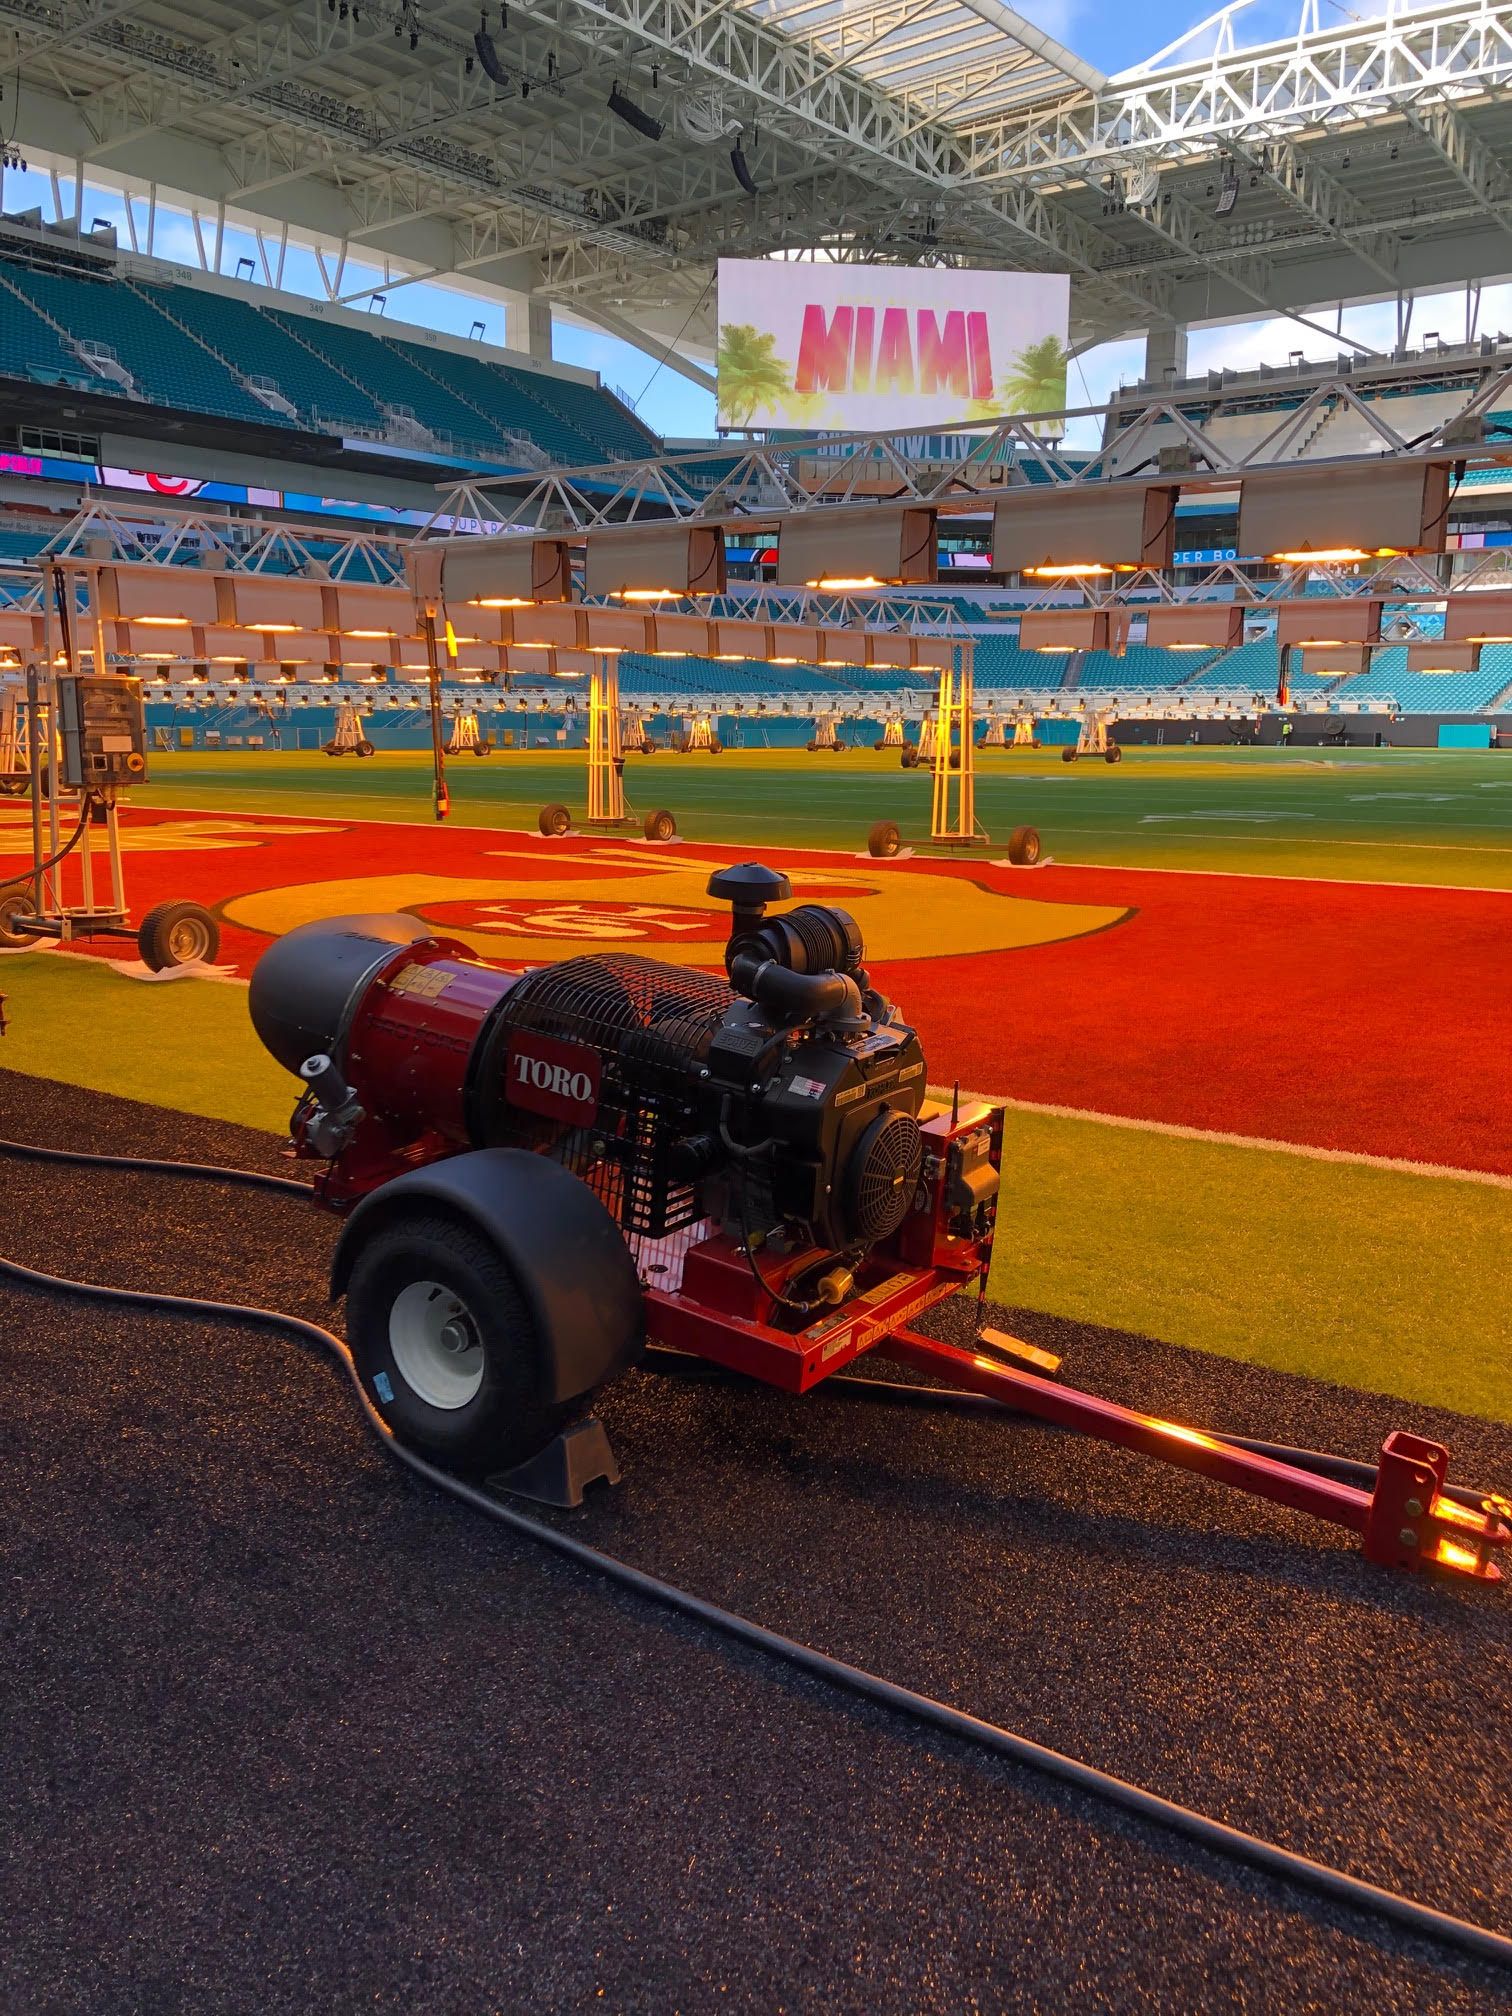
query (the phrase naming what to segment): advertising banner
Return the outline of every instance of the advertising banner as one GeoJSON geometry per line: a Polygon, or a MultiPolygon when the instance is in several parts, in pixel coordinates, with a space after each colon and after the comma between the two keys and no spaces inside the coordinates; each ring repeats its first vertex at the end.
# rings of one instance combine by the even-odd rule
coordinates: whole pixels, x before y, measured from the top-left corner
{"type": "Polygon", "coordinates": [[[718,281],[718,423],[721,427],[899,433],[977,420],[989,425],[1010,414],[1055,411],[1064,405],[1069,291],[1068,275],[758,260],[720,260],[718,281]]]}

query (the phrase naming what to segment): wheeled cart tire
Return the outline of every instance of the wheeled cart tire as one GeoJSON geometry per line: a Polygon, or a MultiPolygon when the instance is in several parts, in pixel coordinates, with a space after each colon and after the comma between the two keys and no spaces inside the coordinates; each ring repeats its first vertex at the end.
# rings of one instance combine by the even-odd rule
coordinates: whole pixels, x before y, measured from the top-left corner
{"type": "Polygon", "coordinates": [[[482,758],[489,757],[492,753],[491,744],[480,742],[473,745],[472,752],[475,757],[482,758]]]}
{"type": "Polygon", "coordinates": [[[1078,752],[1076,747],[1067,745],[1062,751],[1062,760],[1066,763],[1073,763],[1077,760],[1078,752]]]}
{"type": "Polygon", "coordinates": [[[815,740],[811,740],[805,745],[806,753],[817,753],[821,745],[815,740]]]}
{"type": "Polygon", "coordinates": [[[590,1395],[558,1403],[548,1398],[542,1373],[543,1343],[515,1275],[487,1233],[441,1214],[416,1207],[377,1229],[357,1252],[347,1291],[347,1334],[357,1374],[372,1405],[405,1445],[459,1475],[483,1476],[512,1466],[535,1454],[585,1410],[590,1395]]]}
{"type": "Polygon", "coordinates": [[[895,821],[883,820],[874,824],[868,836],[868,853],[875,858],[894,858],[901,850],[901,835],[899,827],[895,821]]]}
{"type": "Polygon", "coordinates": [[[358,741],[355,747],[355,753],[359,759],[371,758],[376,752],[375,745],[365,738],[358,741]]]}
{"type": "Polygon", "coordinates": [[[646,839],[654,841],[667,841],[675,837],[677,829],[675,818],[670,810],[663,808],[648,812],[644,817],[643,829],[646,839]]]}
{"type": "Polygon", "coordinates": [[[1110,743],[1105,750],[1105,761],[1109,764],[1116,764],[1122,760],[1122,750],[1120,745],[1110,743]]]}
{"type": "Polygon", "coordinates": [[[1041,852],[1041,840],[1037,829],[1029,826],[1015,828],[1010,835],[1008,845],[1008,859],[1016,865],[1033,865],[1039,860],[1041,852]]]}
{"type": "Polygon", "coordinates": [[[22,947],[33,942],[33,934],[16,929],[17,917],[31,914],[32,907],[30,885],[23,882],[0,888],[0,946],[10,949],[22,947]]]}
{"type": "Polygon", "coordinates": [[[218,922],[208,910],[193,901],[176,900],[155,906],[141,921],[137,935],[138,948],[143,961],[152,971],[158,972],[197,962],[208,963],[214,960],[219,948],[220,931],[218,922]]]}
{"type": "Polygon", "coordinates": [[[917,746],[905,743],[900,756],[900,768],[909,769],[918,767],[920,759],[917,746]]]}
{"type": "Polygon", "coordinates": [[[569,832],[572,824],[570,812],[566,806],[556,803],[543,806],[538,816],[538,829],[546,837],[561,837],[569,832]]]}

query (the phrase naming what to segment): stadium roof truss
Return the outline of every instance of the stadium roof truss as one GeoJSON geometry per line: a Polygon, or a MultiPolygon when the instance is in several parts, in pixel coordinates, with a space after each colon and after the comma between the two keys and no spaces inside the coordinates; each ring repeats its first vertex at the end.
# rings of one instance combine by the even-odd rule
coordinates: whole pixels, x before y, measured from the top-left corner
{"type": "Polygon", "coordinates": [[[0,0],[0,64],[22,75],[17,136],[24,151],[84,165],[94,179],[197,196],[226,217],[323,239],[337,257],[392,262],[397,278],[471,276],[707,349],[711,341],[713,261],[822,247],[835,259],[1070,271],[1074,343],[1119,332],[1455,285],[1512,271],[1512,0],[1467,0],[1320,28],[1316,0],[1297,35],[1259,49],[1236,49],[1227,17],[1211,54],[1110,81],[995,0],[515,0],[484,15],[508,81],[497,85],[475,58],[476,0],[286,0],[250,5],[234,0],[0,0]],[[607,109],[615,81],[666,130],[657,140],[607,109]],[[728,154],[738,136],[760,194],[738,188],[728,154]]]}

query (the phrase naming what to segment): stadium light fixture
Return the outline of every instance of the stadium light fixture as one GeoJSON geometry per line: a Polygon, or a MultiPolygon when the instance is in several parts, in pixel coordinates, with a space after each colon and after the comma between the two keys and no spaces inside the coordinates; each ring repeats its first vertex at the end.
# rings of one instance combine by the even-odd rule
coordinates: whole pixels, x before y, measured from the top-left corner
{"type": "Polygon", "coordinates": [[[270,634],[316,632],[324,626],[324,609],[321,583],[292,577],[240,576],[220,578],[219,621],[270,634]]]}
{"type": "Polygon", "coordinates": [[[1048,580],[1080,578],[1170,565],[1174,552],[1177,485],[1131,484],[1049,490],[999,500],[993,515],[992,572],[1048,580]]]}
{"type": "Polygon", "coordinates": [[[516,612],[507,620],[508,636],[503,641],[528,648],[581,649],[587,641],[587,612],[577,605],[529,607],[516,612]]]}
{"type": "Polygon", "coordinates": [[[1479,671],[1482,645],[1474,642],[1447,643],[1442,639],[1411,642],[1407,647],[1407,670],[1412,674],[1429,675],[1471,673],[1479,671]]]}
{"type": "Polygon", "coordinates": [[[1112,634],[1111,616],[1108,609],[1087,608],[1026,611],[1020,617],[1019,644],[1021,649],[1044,654],[1110,650],[1112,634]]]}
{"type": "Polygon", "coordinates": [[[1512,594],[1471,590],[1448,597],[1443,638],[1444,644],[1465,643],[1512,643],[1512,594]]]}
{"type": "Polygon", "coordinates": [[[588,649],[596,653],[642,652],[646,651],[648,619],[645,614],[633,609],[598,607],[586,609],[588,649]]]}
{"type": "Polygon", "coordinates": [[[727,586],[723,529],[717,525],[677,523],[593,532],[587,538],[584,581],[588,597],[635,602],[654,602],[722,594],[727,586]]]}
{"type": "Polygon", "coordinates": [[[1370,669],[1370,650],[1369,645],[1331,642],[1309,644],[1302,647],[1301,669],[1307,676],[1332,678],[1361,675],[1370,669]]]}
{"type": "Polygon", "coordinates": [[[771,627],[772,648],[768,663],[780,667],[818,664],[820,656],[820,632],[816,626],[793,624],[778,624],[771,627]]]}
{"type": "Polygon", "coordinates": [[[778,585],[807,587],[836,592],[934,582],[937,571],[936,513],[930,508],[908,508],[901,511],[868,508],[859,510],[815,508],[780,521],[775,578],[778,585]]]}
{"type": "Polygon", "coordinates": [[[569,600],[573,589],[569,549],[565,541],[515,535],[499,535],[413,543],[406,556],[407,575],[418,606],[437,614],[443,603],[510,609],[569,600]]]}
{"type": "Polygon", "coordinates": [[[710,652],[710,625],[705,618],[684,614],[657,614],[645,618],[648,655],[661,658],[708,656],[710,652]]]}
{"type": "Polygon", "coordinates": [[[865,669],[911,671],[915,664],[915,650],[913,637],[897,632],[873,632],[865,634],[865,669]]]}
{"type": "Polygon", "coordinates": [[[1238,602],[1206,605],[1179,604],[1149,610],[1145,640],[1149,647],[1181,651],[1236,649],[1243,643],[1244,606],[1238,602]]]}
{"type": "Polygon", "coordinates": [[[1342,468],[1245,477],[1240,492],[1237,546],[1241,558],[1264,558],[1284,564],[1343,563],[1444,549],[1449,497],[1449,464],[1440,463],[1394,466],[1377,462],[1362,469],[1342,468]]]}
{"type": "Polygon", "coordinates": [[[711,656],[718,662],[736,662],[753,661],[771,663],[774,649],[773,625],[740,620],[719,620],[712,625],[711,656]]]}
{"type": "Polygon", "coordinates": [[[193,623],[216,623],[221,609],[218,576],[194,568],[151,565],[101,568],[99,579],[99,612],[105,620],[125,620],[160,628],[185,629],[193,623]]]}
{"type": "Polygon", "coordinates": [[[1276,643],[1281,646],[1323,647],[1366,646],[1379,643],[1382,603],[1378,598],[1313,597],[1276,604],[1276,643]]]}

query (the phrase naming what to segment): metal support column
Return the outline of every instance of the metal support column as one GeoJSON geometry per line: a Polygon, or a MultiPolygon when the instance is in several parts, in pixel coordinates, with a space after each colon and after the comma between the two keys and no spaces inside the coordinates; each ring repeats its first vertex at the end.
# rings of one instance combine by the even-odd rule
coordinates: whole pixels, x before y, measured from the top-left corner
{"type": "Polygon", "coordinates": [[[933,844],[957,847],[984,845],[989,837],[977,828],[974,800],[974,646],[968,641],[953,645],[952,665],[940,671],[937,705],[937,722],[933,760],[933,789],[930,839],[933,844]]]}
{"type": "Polygon", "coordinates": [[[617,653],[594,653],[589,692],[588,754],[588,806],[586,823],[590,826],[621,826],[628,820],[623,783],[624,756],[622,751],[617,653]]]}

